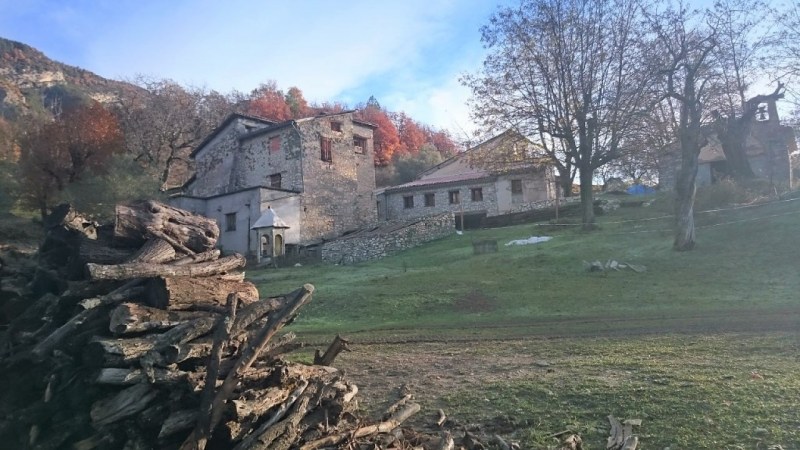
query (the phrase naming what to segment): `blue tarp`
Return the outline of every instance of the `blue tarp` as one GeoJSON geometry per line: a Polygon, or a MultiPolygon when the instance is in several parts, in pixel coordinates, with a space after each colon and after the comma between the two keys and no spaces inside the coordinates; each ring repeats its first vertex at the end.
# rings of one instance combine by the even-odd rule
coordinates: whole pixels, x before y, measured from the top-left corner
{"type": "Polygon", "coordinates": [[[644,195],[656,193],[653,188],[639,184],[629,186],[626,191],[628,194],[635,195],[644,195]]]}

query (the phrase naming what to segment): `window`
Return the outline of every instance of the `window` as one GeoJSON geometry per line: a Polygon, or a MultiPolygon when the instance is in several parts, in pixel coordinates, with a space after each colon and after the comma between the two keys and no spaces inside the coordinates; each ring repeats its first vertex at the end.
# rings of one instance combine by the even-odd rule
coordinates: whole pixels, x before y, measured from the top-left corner
{"type": "Polygon", "coordinates": [[[412,196],[404,196],[403,199],[404,204],[404,208],[409,209],[414,207],[414,197],[412,196]]]}
{"type": "Polygon", "coordinates": [[[523,191],[522,186],[522,180],[520,179],[513,179],[515,180],[511,180],[511,190],[512,194],[522,194],[523,191]]]}
{"type": "Polygon", "coordinates": [[[280,173],[278,173],[269,176],[270,187],[278,189],[281,189],[281,180],[282,178],[280,173]]]}
{"type": "Polygon", "coordinates": [[[342,130],[342,122],[332,121],[330,123],[330,127],[332,131],[337,132],[341,132],[342,130]]]}
{"type": "Polygon", "coordinates": [[[269,149],[270,153],[279,152],[281,148],[281,137],[279,136],[274,136],[269,138],[269,149]]]}
{"type": "Polygon", "coordinates": [[[460,200],[459,191],[455,190],[456,191],[449,191],[449,203],[452,204],[459,204],[460,200]]]}
{"type": "Polygon", "coordinates": [[[359,136],[354,136],[353,139],[354,151],[361,154],[365,153],[367,145],[367,139],[363,137],[359,136]]]}
{"type": "Polygon", "coordinates": [[[228,231],[236,231],[236,213],[228,213],[230,214],[225,214],[225,230],[228,231]]]}
{"type": "Polygon", "coordinates": [[[435,205],[435,194],[433,193],[426,193],[424,196],[424,203],[426,207],[434,207],[435,205]]]}
{"type": "Polygon", "coordinates": [[[321,157],[321,161],[332,162],[331,139],[324,137],[320,137],[321,157]]]}
{"type": "Polygon", "coordinates": [[[479,188],[472,188],[471,191],[471,200],[474,202],[478,202],[483,201],[482,188],[478,187],[479,188]]]}

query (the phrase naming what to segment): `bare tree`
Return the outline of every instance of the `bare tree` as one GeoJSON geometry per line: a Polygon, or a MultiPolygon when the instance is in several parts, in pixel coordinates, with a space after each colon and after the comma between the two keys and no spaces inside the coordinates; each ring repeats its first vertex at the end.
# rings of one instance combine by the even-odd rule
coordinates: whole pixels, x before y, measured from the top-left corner
{"type": "Polygon", "coordinates": [[[665,11],[652,11],[647,14],[648,22],[661,52],[655,55],[661,65],[663,101],[671,98],[678,102],[678,116],[677,131],[681,154],[681,163],[676,182],[676,228],[673,248],[682,251],[694,248],[695,240],[694,207],[699,153],[708,140],[702,128],[705,105],[710,95],[709,87],[719,76],[713,60],[713,52],[717,46],[717,35],[713,28],[708,27],[701,13],[689,10],[680,2],[676,7],[669,5],[665,11]]]}
{"type": "Polygon", "coordinates": [[[745,151],[747,138],[750,134],[760,104],[769,101],[773,101],[783,97],[782,84],[771,94],[756,96],[748,100],[748,92],[756,80],[763,77],[762,62],[771,42],[768,38],[771,21],[767,17],[770,11],[762,0],[717,0],[708,12],[708,22],[716,36],[715,59],[719,66],[718,92],[713,100],[712,126],[720,142],[727,161],[729,173],[734,179],[741,181],[753,178],[754,175],[745,151]]]}
{"type": "Polygon", "coordinates": [[[569,180],[573,167],[579,171],[584,228],[591,228],[594,222],[592,180],[596,169],[619,157],[621,146],[646,110],[650,71],[642,66],[647,51],[641,43],[640,9],[634,0],[523,0],[517,8],[505,7],[500,9],[482,30],[483,43],[490,51],[479,74],[464,77],[462,82],[473,90],[473,115],[489,130],[512,129],[533,139],[556,165],[563,181],[569,180]]]}
{"type": "Polygon", "coordinates": [[[232,111],[232,106],[227,96],[201,88],[186,88],[171,80],[163,79],[152,79],[141,76],[131,82],[141,88],[120,93],[117,108],[119,118],[125,133],[125,145],[127,150],[141,163],[149,167],[152,172],[157,173],[164,189],[169,188],[184,181],[187,175],[176,175],[176,168],[181,167],[184,172],[188,172],[188,153],[232,111]]]}

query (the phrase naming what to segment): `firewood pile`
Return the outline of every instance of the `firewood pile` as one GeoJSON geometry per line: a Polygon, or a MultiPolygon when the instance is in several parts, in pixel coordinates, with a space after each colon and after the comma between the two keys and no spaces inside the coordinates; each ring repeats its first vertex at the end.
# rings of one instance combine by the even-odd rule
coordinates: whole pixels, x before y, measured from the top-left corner
{"type": "Polygon", "coordinates": [[[289,293],[261,298],[255,286],[244,278],[245,259],[240,255],[221,257],[215,246],[220,231],[214,221],[151,200],[117,207],[115,224],[99,226],[67,206],[56,209],[47,222],[47,234],[34,261],[26,270],[1,267],[14,273],[1,291],[7,311],[0,337],[2,391],[0,398],[0,447],[46,449],[184,449],[327,448],[452,447],[452,437],[399,431],[399,425],[421,408],[411,401],[399,405],[380,421],[364,421],[356,416],[356,386],[330,365],[339,352],[347,349],[347,342],[338,336],[324,354],[317,353],[314,365],[286,362],[281,356],[300,347],[293,334],[281,331],[311,298],[315,288],[308,283],[289,293]]]}

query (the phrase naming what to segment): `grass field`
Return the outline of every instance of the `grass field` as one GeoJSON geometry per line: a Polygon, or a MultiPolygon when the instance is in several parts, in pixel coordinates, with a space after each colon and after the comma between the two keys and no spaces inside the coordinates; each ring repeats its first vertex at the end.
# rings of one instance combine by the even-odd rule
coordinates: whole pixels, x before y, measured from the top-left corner
{"type": "Polygon", "coordinates": [[[462,423],[477,423],[520,441],[527,448],[547,448],[556,444],[550,435],[568,429],[581,434],[591,448],[603,448],[608,429],[606,415],[642,419],[642,449],[760,448],[800,449],[800,278],[798,274],[800,199],[697,213],[698,243],[695,251],[680,253],[671,250],[671,224],[666,207],[622,208],[599,218],[599,230],[587,234],[572,226],[524,226],[465,232],[376,262],[350,266],[310,266],[252,271],[248,274],[264,294],[287,292],[308,281],[317,287],[315,298],[291,327],[303,340],[322,343],[338,332],[352,339],[358,351],[341,356],[338,363],[372,394],[384,398],[401,383],[414,383],[423,394],[425,408],[443,408],[462,423]],[[582,261],[611,260],[646,266],[647,272],[622,271],[588,272],[582,261]],[[473,255],[471,240],[495,238],[500,244],[497,254],[473,255]],[[523,246],[504,246],[506,242],[536,235],[552,236],[549,242],[523,246]],[[548,360],[547,369],[534,364],[539,359],[548,360]]]}

